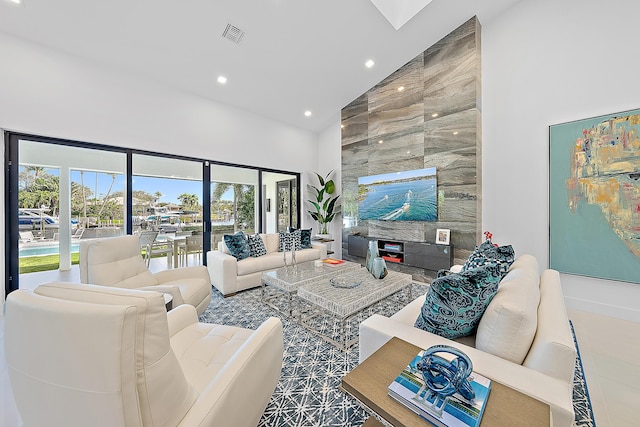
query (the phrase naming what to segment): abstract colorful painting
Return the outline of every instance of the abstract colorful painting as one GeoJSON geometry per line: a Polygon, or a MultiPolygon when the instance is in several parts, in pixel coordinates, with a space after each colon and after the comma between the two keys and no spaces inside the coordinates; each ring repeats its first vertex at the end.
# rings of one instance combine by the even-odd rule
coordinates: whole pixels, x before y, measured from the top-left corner
{"type": "Polygon", "coordinates": [[[567,273],[621,281],[640,283],[640,109],[550,126],[549,136],[550,146],[549,210],[550,232],[550,268],[567,273]]]}

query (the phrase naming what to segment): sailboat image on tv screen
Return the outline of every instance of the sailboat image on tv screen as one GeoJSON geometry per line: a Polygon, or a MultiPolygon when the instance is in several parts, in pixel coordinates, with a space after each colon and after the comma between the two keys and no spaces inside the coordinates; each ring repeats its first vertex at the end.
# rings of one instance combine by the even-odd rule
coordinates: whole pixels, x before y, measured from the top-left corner
{"type": "Polygon", "coordinates": [[[361,220],[408,221],[437,221],[437,195],[436,168],[422,169],[362,177],[358,178],[358,215],[361,220]]]}

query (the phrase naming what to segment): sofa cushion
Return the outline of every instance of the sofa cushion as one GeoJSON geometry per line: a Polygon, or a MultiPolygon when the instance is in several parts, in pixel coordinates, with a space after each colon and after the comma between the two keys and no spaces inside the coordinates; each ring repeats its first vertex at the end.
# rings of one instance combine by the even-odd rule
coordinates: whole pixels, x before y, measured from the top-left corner
{"type": "Polygon", "coordinates": [[[505,275],[515,258],[515,254],[511,245],[500,246],[496,246],[489,240],[487,240],[477,247],[465,263],[462,269],[463,271],[489,264],[496,264],[499,266],[501,275],[505,275]]]}
{"type": "Polygon", "coordinates": [[[256,233],[255,235],[247,235],[247,240],[249,245],[250,251],[250,255],[253,257],[257,257],[262,256],[267,254],[266,248],[264,243],[260,234],[256,233]]]}
{"type": "Polygon", "coordinates": [[[284,262],[283,253],[276,252],[255,258],[251,257],[237,262],[237,276],[243,276],[255,273],[279,268],[285,266],[284,262]]]}
{"type": "Polygon", "coordinates": [[[487,265],[456,274],[452,274],[435,279],[431,283],[423,306],[420,314],[415,322],[415,326],[426,331],[451,339],[468,335],[474,332],[487,306],[497,291],[501,276],[497,265],[487,265]]]}
{"type": "Polygon", "coordinates": [[[251,255],[249,244],[245,235],[242,231],[238,231],[236,234],[230,235],[224,235],[223,239],[231,255],[240,260],[247,258],[251,255]]]}
{"type": "Polygon", "coordinates": [[[261,236],[265,244],[266,249],[268,254],[271,253],[280,251],[279,250],[279,234],[277,233],[269,233],[267,234],[261,234],[261,236]]]}
{"type": "Polygon", "coordinates": [[[476,337],[476,348],[483,351],[511,361],[518,364],[522,364],[532,344],[537,328],[537,312],[540,299],[539,280],[539,270],[536,258],[530,255],[522,255],[512,265],[509,271],[500,283],[497,293],[487,308],[478,326],[476,337]]]}

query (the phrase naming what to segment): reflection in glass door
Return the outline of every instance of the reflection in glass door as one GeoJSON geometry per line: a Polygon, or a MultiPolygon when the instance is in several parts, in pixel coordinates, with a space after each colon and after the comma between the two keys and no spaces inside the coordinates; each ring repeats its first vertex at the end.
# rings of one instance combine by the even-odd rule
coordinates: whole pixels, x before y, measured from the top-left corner
{"type": "Polygon", "coordinates": [[[258,191],[258,180],[259,174],[257,170],[230,166],[211,165],[211,199],[212,249],[217,249],[219,243],[223,238],[224,234],[232,234],[241,230],[246,234],[252,234],[259,231],[258,191]]]}
{"type": "Polygon", "coordinates": [[[281,231],[287,231],[288,227],[299,228],[298,208],[298,191],[298,176],[291,174],[271,172],[262,172],[263,199],[263,230],[268,233],[273,233],[281,231]]]}
{"type": "Polygon", "coordinates": [[[69,271],[72,264],[77,264],[79,259],[79,243],[81,239],[101,238],[124,234],[124,200],[126,155],[122,153],[45,143],[22,139],[18,143],[18,213],[17,217],[19,234],[18,243],[18,271],[20,275],[49,270],[69,271]]]}
{"type": "Polygon", "coordinates": [[[133,154],[132,209],[132,233],[140,235],[142,241],[150,240],[142,250],[144,258],[148,260],[152,270],[159,270],[191,265],[201,265],[203,261],[203,241],[205,234],[202,199],[203,191],[203,162],[139,154],[133,154]]]}

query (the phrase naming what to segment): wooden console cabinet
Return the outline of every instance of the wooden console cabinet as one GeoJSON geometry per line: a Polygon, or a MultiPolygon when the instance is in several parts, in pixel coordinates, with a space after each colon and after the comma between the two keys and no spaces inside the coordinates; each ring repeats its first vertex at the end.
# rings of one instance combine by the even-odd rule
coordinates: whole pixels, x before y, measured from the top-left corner
{"type": "Polygon", "coordinates": [[[380,256],[386,260],[387,264],[393,263],[435,271],[442,269],[449,269],[453,263],[453,246],[422,242],[397,241],[396,240],[350,235],[348,238],[348,254],[352,256],[366,258],[369,241],[376,239],[380,256]]]}

